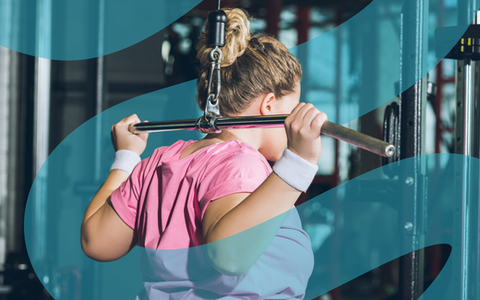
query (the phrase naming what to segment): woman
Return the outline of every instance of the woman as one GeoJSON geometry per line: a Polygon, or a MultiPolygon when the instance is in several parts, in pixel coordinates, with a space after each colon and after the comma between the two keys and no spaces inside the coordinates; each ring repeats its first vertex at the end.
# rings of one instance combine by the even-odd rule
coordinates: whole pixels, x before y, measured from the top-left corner
{"type": "MultiPolygon", "coordinates": [[[[221,69],[222,88],[219,101],[220,114],[224,116],[290,114],[285,123],[285,128],[228,130],[210,134],[200,141],[178,141],[170,146],[156,149],[152,156],[142,161],[129,173],[146,147],[147,134],[132,135],[128,130],[129,125],[140,121],[136,115],[129,116],[112,127],[112,141],[116,151],[115,162],[109,175],[87,209],[82,226],[82,248],[89,257],[101,261],[115,260],[125,255],[137,244],[145,249],[142,261],[145,288],[137,297],[143,299],[278,299],[302,298],[313,267],[313,256],[308,236],[301,228],[300,219],[293,205],[314,178],[321,152],[320,129],[327,116],[309,104],[299,103],[300,92],[301,66],[284,45],[274,38],[264,35],[251,37],[248,16],[240,9],[226,10],[228,20],[221,69]],[[268,161],[277,161],[273,173],[268,161]]],[[[210,49],[206,44],[207,31],[201,33],[197,48],[201,66],[197,87],[197,101],[201,110],[205,108],[210,49]]]]}

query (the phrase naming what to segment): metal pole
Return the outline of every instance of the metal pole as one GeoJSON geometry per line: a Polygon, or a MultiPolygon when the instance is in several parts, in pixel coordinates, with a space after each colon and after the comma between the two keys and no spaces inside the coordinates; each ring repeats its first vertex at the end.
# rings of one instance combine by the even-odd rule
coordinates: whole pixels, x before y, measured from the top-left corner
{"type": "MultiPolygon", "coordinates": [[[[326,121],[322,128],[321,133],[336,139],[341,140],[366,150],[382,156],[389,157],[393,155],[395,150],[394,146],[386,142],[333,123],[326,121]]],[[[219,118],[213,121],[214,128],[218,130],[229,129],[271,128],[283,127],[285,119],[289,115],[276,115],[272,116],[257,116],[230,118],[219,118]]],[[[192,119],[171,121],[139,123],[130,126],[130,132],[134,133],[145,132],[159,132],[179,130],[202,130],[207,129],[203,123],[202,118],[198,119],[192,119]]]]}
{"type": "MultiPolygon", "coordinates": [[[[17,146],[21,130],[17,125],[13,128],[7,129],[9,124],[15,124],[17,117],[20,104],[18,89],[19,68],[18,64],[19,58],[19,54],[4,47],[0,47],[0,113],[2,117],[0,119],[0,140],[0,273],[4,270],[7,254],[20,251],[22,247],[23,234],[21,225],[23,213],[19,199],[18,200],[20,183],[18,179],[18,162],[21,156],[17,146]]],[[[7,1],[0,5],[0,14],[7,19],[9,14],[13,12],[12,3],[7,1]]],[[[1,28],[0,32],[8,32],[12,28],[1,28]]],[[[0,290],[2,287],[2,275],[0,275],[0,290]]]]}
{"type": "MultiPolygon", "coordinates": [[[[49,132],[50,110],[51,60],[38,57],[35,60],[35,80],[34,103],[34,120],[35,124],[34,131],[34,167],[33,171],[36,176],[36,184],[34,208],[35,226],[33,229],[35,242],[33,244],[35,248],[30,252],[34,254],[29,258],[33,261],[40,261],[45,262],[49,255],[47,252],[47,225],[48,221],[47,216],[47,181],[48,171],[44,168],[40,171],[49,154],[49,132]]],[[[38,49],[42,49],[43,53],[50,53],[51,49],[51,18],[52,2],[49,0],[37,3],[37,45],[38,49]]],[[[44,278],[44,283],[49,280],[44,278]]]]}
{"type": "MultiPolygon", "coordinates": [[[[480,75],[479,70],[479,62],[467,57],[456,60],[456,99],[457,105],[455,131],[455,152],[464,155],[464,162],[455,173],[457,184],[461,189],[462,199],[458,203],[455,210],[456,227],[454,232],[460,232],[453,246],[461,249],[461,255],[457,264],[461,268],[455,272],[455,280],[459,280],[461,289],[456,295],[460,300],[475,299],[480,291],[479,275],[480,269],[479,265],[480,260],[478,236],[480,232],[479,225],[479,187],[475,185],[471,186],[471,178],[478,178],[477,170],[471,165],[472,161],[467,156],[479,158],[479,149],[480,139],[479,135],[480,115],[479,99],[480,95],[479,86],[480,75]]],[[[458,24],[464,24],[470,20],[477,8],[475,1],[459,1],[458,24]]],[[[478,26],[480,22],[478,13],[471,25],[478,26]]]]}
{"type": "Polygon", "coordinates": [[[401,29],[401,90],[405,90],[400,96],[399,104],[400,112],[400,159],[414,158],[413,167],[399,174],[399,182],[403,185],[401,198],[402,200],[399,206],[399,228],[402,234],[402,238],[400,242],[402,252],[407,254],[402,256],[399,261],[399,292],[401,300],[416,300],[424,290],[423,283],[424,262],[423,255],[423,250],[416,251],[424,238],[425,210],[426,203],[425,194],[425,171],[420,159],[415,158],[422,155],[424,151],[424,130],[427,82],[423,72],[426,68],[428,30],[427,25],[428,1],[406,1],[403,7],[401,29]]]}

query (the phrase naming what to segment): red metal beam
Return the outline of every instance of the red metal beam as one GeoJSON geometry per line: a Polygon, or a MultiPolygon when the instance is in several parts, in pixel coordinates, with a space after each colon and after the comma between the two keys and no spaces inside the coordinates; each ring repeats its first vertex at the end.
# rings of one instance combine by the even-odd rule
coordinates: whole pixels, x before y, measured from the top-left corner
{"type": "Polygon", "coordinates": [[[297,19],[296,28],[298,36],[297,39],[297,44],[301,44],[307,42],[309,38],[309,34],[311,26],[310,7],[306,6],[299,6],[297,12],[297,19]]]}
{"type": "Polygon", "coordinates": [[[266,17],[266,23],[267,21],[266,29],[266,33],[275,37],[278,37],[279,27],[281,9],[282,5],[282,1],[274,0],[267,0],[266,7],[267,14],[266,17]]]}

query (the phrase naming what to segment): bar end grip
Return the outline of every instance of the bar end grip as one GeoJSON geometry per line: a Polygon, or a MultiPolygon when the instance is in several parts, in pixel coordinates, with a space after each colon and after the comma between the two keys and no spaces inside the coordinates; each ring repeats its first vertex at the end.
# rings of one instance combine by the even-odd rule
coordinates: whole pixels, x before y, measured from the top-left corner
{"type": "Polygon", "coordinates": [[[392,158],[395,153],[395,147],[392,145],[390,145],[385,148],[385,157],[390,158],[391,156],[392,158]]]}

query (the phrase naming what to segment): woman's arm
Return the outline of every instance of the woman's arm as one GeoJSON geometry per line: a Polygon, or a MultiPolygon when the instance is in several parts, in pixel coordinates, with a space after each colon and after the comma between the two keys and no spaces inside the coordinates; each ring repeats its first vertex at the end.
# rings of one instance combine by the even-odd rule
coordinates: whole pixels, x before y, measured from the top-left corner
{"type": "MultiPolygon", "coordinates": [[[[228,237],[246,230],[271,219],[291,209],[302,192],[290,186],[276,174],[272,173],[252,194],[233,194],[211,202],[207,207],[203,221],[203,231],[205,240],[208,244],[208,255],[213,265],[221,272],[228,275],[239,275],[245,273],[263,253],[273,239],[281,225],[286,215],[274,219],[255,229],[256,232],[225,239],[228,237]]],[[[321,152],[320,129],[326,119],[326,114],[321,113],[310,104],[300,103],[292,112],[285,122],[288,140],[288,148],[311,163],[316,164],[320,158],[321,152]]]]}
{"type": "MultiPolygon", "coordinates": [[[[114,210],[109,200],[112,193],[117,188],[128,178],[129,174],[122,170],[112,170],[104,183],[93,198],[86,210],[81,228],[81,242],[82,248],[86,255],[96,260],[103,261],[109,261],[117,259],[127,254],[136,243],[133,229],[123,222],[114,210]]],[[[134,135],[128,131],[128,125],[140,122],[136,115],[132,115],[113,125],[111,130],[112,143],[116,151],[119,150],[131,150],[139,155],[145,150],[148,134],[134,135]]]]}

